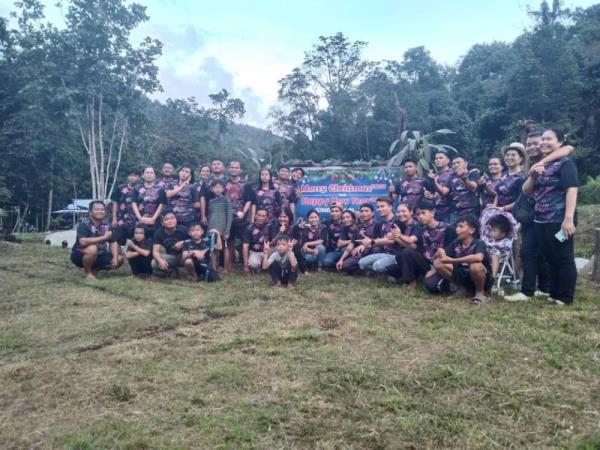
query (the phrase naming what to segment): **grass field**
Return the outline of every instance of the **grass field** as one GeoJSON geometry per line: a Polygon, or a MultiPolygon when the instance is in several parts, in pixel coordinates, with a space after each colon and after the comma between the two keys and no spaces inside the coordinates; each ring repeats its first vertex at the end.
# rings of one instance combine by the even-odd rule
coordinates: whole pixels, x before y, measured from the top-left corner
{"type": "Polygon", "coordinates": [[[89,283],[68,263],[68,251],[27,243],[0,247],[0,448],[134,449],[233,448],[569,448],[594,449],[600,447],[600,294],[598,288],[581,278],[574,308],[554,307],[539,301],[517,305],[498,301],[483,307],[473,307],[466,301],[433,298],[372,279],[320,274],[302,278],[296,290],[272,289],[264,276],[247,279],[237,275],[212,286],[182,282],[145,282],[131,278],[125,268],[89,283]]]}

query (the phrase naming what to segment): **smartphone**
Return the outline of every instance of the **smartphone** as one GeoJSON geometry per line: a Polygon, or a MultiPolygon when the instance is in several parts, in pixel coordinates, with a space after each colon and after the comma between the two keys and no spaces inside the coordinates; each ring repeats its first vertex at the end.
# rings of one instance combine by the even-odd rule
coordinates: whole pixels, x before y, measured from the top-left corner
{"type": "Polygon", "coordinates": [[[564,242],[569,239],[568,238],[563,229],[562,228],[555,234],[555,238],[560,242],[564,242]]]}

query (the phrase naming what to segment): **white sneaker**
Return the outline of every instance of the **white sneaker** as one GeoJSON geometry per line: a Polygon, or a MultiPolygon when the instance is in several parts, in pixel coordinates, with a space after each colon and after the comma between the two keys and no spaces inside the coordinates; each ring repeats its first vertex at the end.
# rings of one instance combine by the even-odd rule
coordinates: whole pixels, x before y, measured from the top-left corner
{"type": "Polygon", "coordinates": [[[552,303],[556,305],[563,306],[564,306],[567,304],[557,299],[552,299],[553,301],[552,303]]]}
{"type": "Polygon", "coordinates": [[[531,299],[532,298],[520,292],[507,296],[504,297],[504,300],[511,302],[527,301],[531,299]]]}
{"type": "Polygon", "coordinates": [[[535,297],[549,297],[549,293],[544,292],[539,290],[536,290],[534,294],[535,297]]]}
{"type": "Polygon", "coordinates": [[[550,304],[555,304],[557,300],[549,296],[548,296],[546,300],[547,303],[550,304]]]}

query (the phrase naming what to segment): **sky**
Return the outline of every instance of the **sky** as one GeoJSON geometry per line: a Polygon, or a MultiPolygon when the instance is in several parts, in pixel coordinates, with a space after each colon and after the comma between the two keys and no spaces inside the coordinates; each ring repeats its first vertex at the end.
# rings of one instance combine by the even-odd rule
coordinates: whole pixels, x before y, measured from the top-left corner
{"type": "MultiPolygon", "coordinates": [[[[302,63],[304,52],[311,49],[321,35],[326,36],[341,32],[349,39],[369,42],[363,56],[370,60],[400,60],[407,49],[423,45],[430,51],[436,61],[453,65],[473,44],[497,41],[511,41],[529,26],[528,9],[536,9],[542,0],[422,0],[418,1],[396,0],[347,0],[343,1],[319,0],[286,1],[266,0],[136,0],[146,7],[150,19],[135,31],[134,39],[150,36],[163,41],[163,54],[157,62],[163,91],[152,95],[157,99],[196,97],[200,104],[209,105],[208,94],[217,92],[224,88],[246,102],[246,116],[241,122],[264,128],[268,126],[268,112],[277,102],[278,81],[302,63]]],[[[61,12],[54,6],[57,0],[41,0],[47,7],[47,17],[59,26],[63,22],[61,12]]],[[[563,7],[589,7],[599,0],[564,0],[563,7]]],[[[13,0],[0,0],[0,16],[7,16],[12,7],[13,0]]]]}

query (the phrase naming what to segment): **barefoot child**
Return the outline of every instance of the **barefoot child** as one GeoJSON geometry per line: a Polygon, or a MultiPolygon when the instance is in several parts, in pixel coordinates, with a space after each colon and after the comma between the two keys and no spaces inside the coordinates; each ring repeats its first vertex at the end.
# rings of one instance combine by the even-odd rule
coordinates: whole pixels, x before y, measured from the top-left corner
{"type": "Polygon", "coordinates": [[[217,230],[210,230],[208,234],[204,237],[204,227],[199,223],[192,223],[188,231],[190,238],[185,240],[183,246],[183,253],[182,257],[186,268],[189,272],[193,281],[205,280],[208,282],[218,281],[218,277],[214,266],[212,266],[210,258],[211,251],[210,244],[212,238],[211,234],[215,234],[215,241],[214,250],[222,250],[222,242],[220,234],[217,230]]]}
{"type": "Polygon", "coordinates": [[[145,237],[145,226],[139,223],[134,226],[133,239],[126,239],[126,250],[125,255],[128,261],[134,276],[148,276],[152,274],[152,269],[151,265],[152,261],[152,240],[145,237]]]}
{"type": "Polygon", "coordinates": [[[287,237],[283,236],[278,236],[275,240],[275,250],[269,256],[270,244],[266,241],[264,246],[262,267],[264,271],[268,269],[271,276],[273,286],[288,286],[293,287],[297,279],[298,273],[297,268],[297,260],[293,252],[293,243],[289,241],[287,237]]]}

